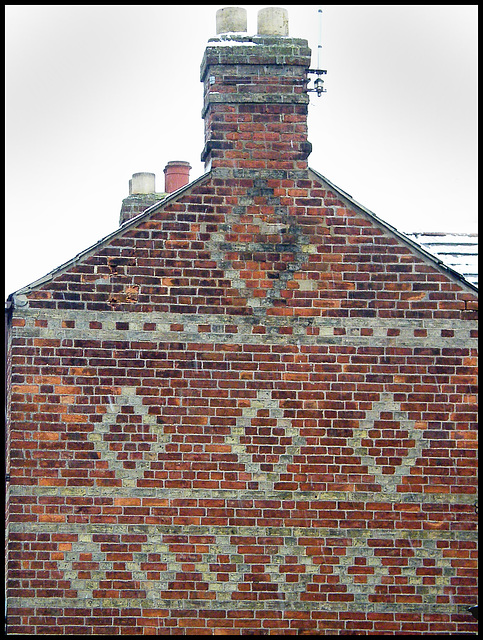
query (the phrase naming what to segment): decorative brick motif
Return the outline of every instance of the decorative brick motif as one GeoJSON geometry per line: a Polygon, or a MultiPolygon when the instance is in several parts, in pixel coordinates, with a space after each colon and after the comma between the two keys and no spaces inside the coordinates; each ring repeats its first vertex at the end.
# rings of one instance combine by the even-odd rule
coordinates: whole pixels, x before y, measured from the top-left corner
{"type": "Polygon", "coordinates": [[[409,421],[407,412],[397,411],[400,405],[394,402],[394,398],[391,394],[383,393],[380,399],[359,423],[359,428],[354,430],[354,435],[347,440],[347,445],[360,455],[360,462],[366,465],[367,472],[375,477],[383,492],[395,496],[397,492],[406,490],[403,484],[405,478],[410,475],[411,469],[422,455],[426,442],[423,435],[428,426],[426,422],[419,422],[417,426],[414,421],[409,421]]]}
{"type": "Polygon", "coordinates": [[[308,63],[303,41],[260,39],[232,46],[210,45],[205,59],[207,155],[211,171],[49,277],[15,294],[8,339],[7,462],[12,481],[8,494],[8,633],[21,634],[353,634],[360,633],[406,634],[474,632],[476,624],[466,610],[476,602],[476,367],[477,363],[476,294],[339,192],[307,165],[304,77],[308,63]]]}

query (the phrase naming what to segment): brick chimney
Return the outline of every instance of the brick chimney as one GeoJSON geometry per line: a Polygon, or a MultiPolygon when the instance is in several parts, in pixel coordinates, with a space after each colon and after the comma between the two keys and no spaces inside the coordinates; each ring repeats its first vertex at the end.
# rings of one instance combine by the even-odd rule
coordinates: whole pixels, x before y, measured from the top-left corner
{"type": "Polygon", "coordinates": [[[311,59],[311,53],[306,40],[289,37],[287,10],[273,7],[260,10],[258,14],[258,33],[254,36],[246,35],[246,11],[240,8],[228,7],[217,12],[217,36],[209,39],[201,66],[201,80],[204,84],[204,104],[202,113],[205,129],[205,144],[201,157],[206,170],[221,168],[307,170],[307,159],[312,146],[307,139],[307,114],[309,98],[306,90],[311,59]]]}
{"type": "Polygon", "coordinates": [[[156,193],[155,186],[155,174],[147,172],[140,172],[132,175],[132,177],[129,181],[129,196],[122,201],[119,223],[120,225],[138,215],[147,208],[165,197],[166,193],[156,193]]]}

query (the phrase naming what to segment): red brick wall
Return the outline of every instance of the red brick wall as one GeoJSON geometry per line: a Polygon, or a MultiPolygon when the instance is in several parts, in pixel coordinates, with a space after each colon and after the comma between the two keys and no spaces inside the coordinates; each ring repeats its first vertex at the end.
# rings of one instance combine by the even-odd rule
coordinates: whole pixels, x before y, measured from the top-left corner
{"type": "Polygon", "coordinates": [[[229,175],[214,171],[172,201],[16,301],[11,330],[11,482],[8,588],[10,633],[92,634],[445,633],[475,631],[476,624],[466,609],[476,603],[476,297],[470,288],[452,279],[334,191],[314,172],[229,175]]]}

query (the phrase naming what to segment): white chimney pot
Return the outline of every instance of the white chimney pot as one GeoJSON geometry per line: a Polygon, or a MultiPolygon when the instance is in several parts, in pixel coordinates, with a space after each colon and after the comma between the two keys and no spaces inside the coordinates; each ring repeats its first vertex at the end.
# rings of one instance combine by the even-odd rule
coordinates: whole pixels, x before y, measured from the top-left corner
{"type": "Polygon", "coordinates": [[[247,13],[246,9],[238,7],[226,7],[218,10],[216,13],[216,35],[232,32],[247,32],[247,13]]]}
{"type": "Polygon", "coordinates": [[[258,35],[289,36],[289,29],[288,12],[286,9],[277,7],[268,7],[258,11],[258,35]]]}
{"type": "Polygon", "coordinates": [[[146,172],[141,172],[133,174],[132,179],[130,182],[130,194],[144,194],[155,193],[155,174],[146,172]]]}

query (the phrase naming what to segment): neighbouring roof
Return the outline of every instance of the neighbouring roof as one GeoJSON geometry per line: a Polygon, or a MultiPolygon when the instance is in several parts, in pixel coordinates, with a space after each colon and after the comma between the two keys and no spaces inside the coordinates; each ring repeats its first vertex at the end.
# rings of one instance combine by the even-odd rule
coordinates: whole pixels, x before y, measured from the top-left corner
{"type": "Polygon", "coordinates": [[[467,280],[478,287],[478,234],[474,233],[418,232],[413,232],[404,234],[419,243],[427,250],[443,261],[447,265],[464,276],[467,280]]]}
{"type": "Polygon", "coordinates": [[[426,233],[420,232],[407,233],[400,231],[379,217],[371,211],[359,203],[350,195],[317,171],[310,169],[319,178],[326,182],[334,191],[351,204],[362,211],[376,222],[392,233],[407,245],[412,247],[435,264],[449,275],[469,286],[474,291],[478,292],[478,234],[465,234],[438,232],[430,232],[426,233]]]}

